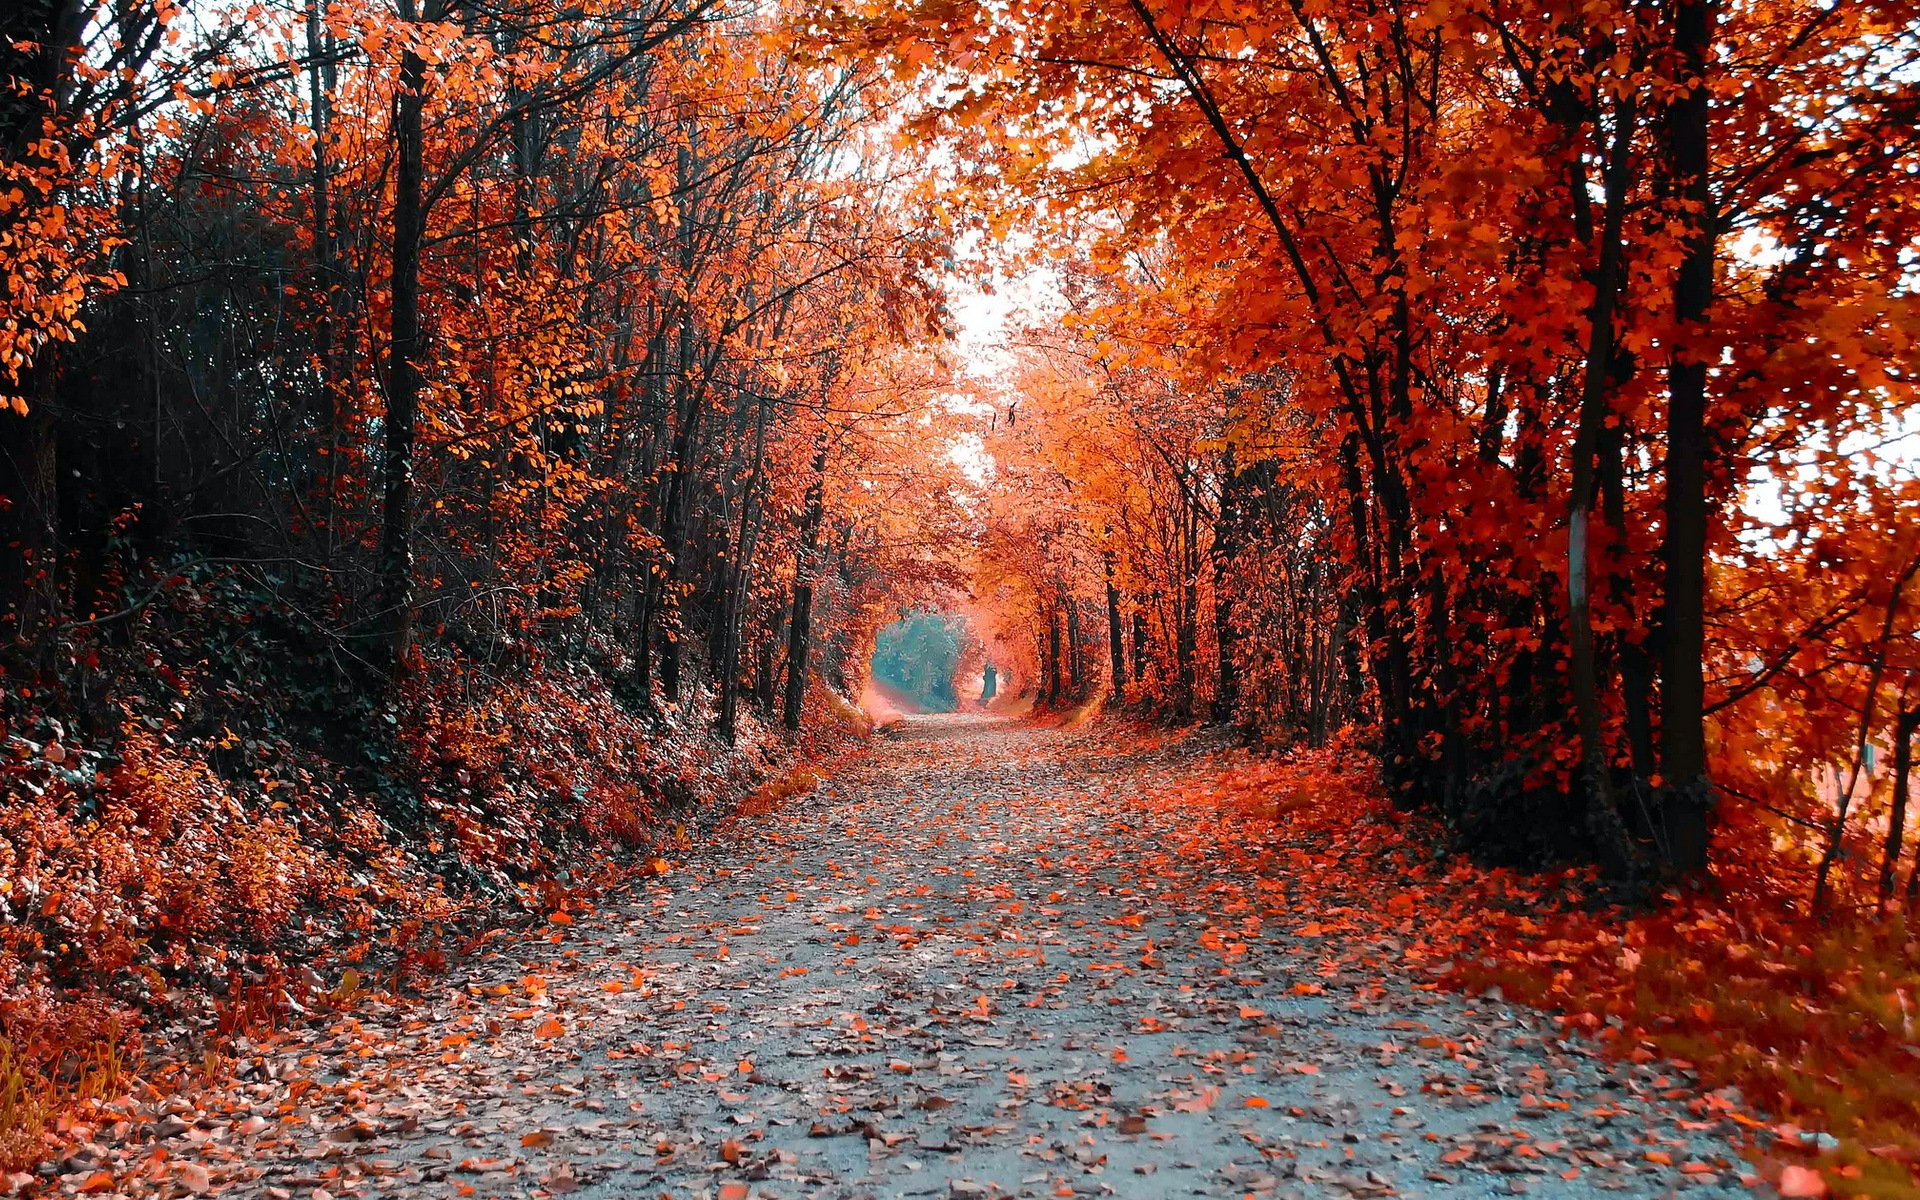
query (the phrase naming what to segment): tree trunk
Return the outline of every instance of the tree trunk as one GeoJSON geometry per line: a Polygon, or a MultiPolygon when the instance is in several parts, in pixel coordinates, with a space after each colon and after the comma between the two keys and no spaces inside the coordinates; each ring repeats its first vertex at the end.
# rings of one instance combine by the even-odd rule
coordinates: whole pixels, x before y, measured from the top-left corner
{"type": "Polygon", "coordinates": [[[757,653],[754,692],[756,706],[762,714],[770,717],[775,711],[777,687],[776,659],[778,647],[782,640],[786,621],[785,605],[772,615],[768,626],[759,642],[757,653]]]}
{"type": "MultiPolygon", "coordinates": [[[[20,650],[19,666],[35,667],[45,648],[41,639],[56,610],[53,572],[58,544],[56,477],[58,430],[50,402],[56,377],[55,343],[47,343],[16,378],[0,370],[0,625],[11,643],[3,657],[14,660],[14,648],[20,650]],[[8,402],[16,399],[27,408],[23,413],[8,402]]],[[[0,158],[9,164],[38,162],[37,144],[66,79],[90,9],[75,0],[16,0],[0,8],[0,158]]],[[[0,268],[0,308],[13,300],[10,273],[0,268]]],[[[13,216],[0,220],[0,235],[16,220],[37,210],[30,204],[12,209],[13,216]]]]}
{"type": "Polygon", "coordinates": [[[1061,613],[1057,605],[1049,610],[1048,625],[1047,665],[1048,686],[1046,701],[1049,706],[1057,706],[1063,694],[1061,654],[1061,613]]]}
{"type": "Polygon", "coordinates": [[[1197,508],[1189,504],[1183,517],[1182,578],[1178,594],[1176,609],[1174,717],[1181,721],[1190,720],[1195,712],[1197,640],[1199,555],[1197,546],[1199,519],[1197,508]]]}
{"type": "Polygon", "coordinates": [[[343,318],[344,289],[337,278],[329,139],[332,125],[332,95],[337,76],[331,58],[335,45],[324,24],[324,0],[307,0],[306,25],[310,119],[313,140],[310,215],[316,280],[322,290],[314,335],[314,357],[318,379],[314,400],[315,414],[327,439],[319,517],[324,529],[314,532],[322,548],[322,561],[331,567],[335,562],[335,542],[339,496],[338,474],[342,460],[340,437],[343,418],[336,366],[337,330],[343,318]]]}
{"type": "MultiPolygon", "coordinates": [[[[639,516],[644,527],[657,532],[658,515],[663,506],[663,489],[656,478],[660,448],[669,424],[667,394],[662,375],[666,353],[667,314],[663,305],[657,311],[645,363],[646,404],[655,424],[648,438],[643,466],[637,476],[646,507],[639,516]]],[[[636,570],[637,594],[632,636],[633,671],[630,686],[646,712],[656,711],[653,700],[653,630],[664,564],[655,560],[642,563],[636,570]]]]}
{"type": "MultiPolygon", "coordinates": [[[[692,377],[697,331],[690,302],[683,309],[677,337],[677,417],[662,525],[666,543],[667,573],[656,615],[660,636],[660,682],[665,701],[675,704],[680,700],[683,621],[680,592],[685,573],[688,507],[691,501],[688,485],[698,450],[697,433],[706,381],[724,346],[724,339],[716,337],[698,387],[692,377]]],[[[683,146],[676,157],[677,175],[682,192],[679,211],[680,267],[683,286],[690,287],[696,262],[693,232],[698,200],[692,183],[697,171],[690,151],[683,146]]]]}
{"type": "MultiPolygon", "coordinates": [[[[418,360],[421,354],[420,275],[425,222],[424,202],[423,123],[425,62],[410,49],[402,55],[395,106],[394,131],[396,155],[393,227],[389,366],[382,471],[383,493],[377,596],[389,678],[395,678],[405,669],[412,629],[412,562],[411,513],[417,416],[422,383],[418,360]]],[[[414,0],[400,0],[402,19],[418,20],[414,0]]]]}
{"type": "Polygon", "coordinates": [[[1920,732],[1920,708],[1905,708],[1896,715],[1891,767],[1893,793],[1879,882],[1878,899],[1882,908],[1889,904],[1893,895],[1898,864],[1901,853],[1909,798],[1912,742],[1916,732],[1920,732]]]}
{"type": "MultiPolygon", "coordinates": [[[[1630,869],[1632,856],[1609,781],[1612,765],[1604,737],[1604,716],[1590,608],[1591,516],[1599,498],[1598,465],[1611,410],[1608,387],[1615,364],[1615,308],[1620,287],[1623,222],[1631,179],[1628,168],[1635,118],[1631,95],[1616,105],[1614,134],[1603,176],[1604,214],[1598,262],[1593,274],[1594,294],[1588,309],[1589,333],[1572,465],[1567,570],[1567,593],[1570,653],[1569,672],[1580,739],[1580,785],[1586,790],[1593,835],[1599,838],[1601,857],[1616,874],[1630,869]]],[[[1584,171],[1576,174],[1576,186],[1585,187],[1584,171]]]]}
{"type": "Polygon", "coordinates": [[[1113,699],[1116,703],[1124,703],[1126,683],[1120,596],[1114,580],[1113,558],[1110,552],[1103,556],[1108,624],[1108,646],[1110,662],[1110,680],[1113,699]]]}
{"type": "MultiPolygon", "coordinates": [[[[1824,912],[1827,902],[1830,874],[1842,851],[1845,828],[1855,794],[1863,775],[1867,777],[1867,790],[1871,792],[1871,776],[1867,766],[1879,690],[1887,668],[1905,587],[1920,570],[1920,554],[1916,554],[1894,581],[1876,644],[1855,739],[1852,765],[1836,800],[1834,817],[1827,829],[1827,842],[1817,866],[1811,908],[1814,913],[1824,912]]],[[[1896,705],[1895,726],[1903,719],[1904,691],[1896,705]]]]}
{"type": "Polygon", "coordinates": [[[1050,687],[1046,656],[1046,632],[1043,624],[1036,626],[1034,633],[1035,664],[1039,677],[1037,683],[1036,699],[1039,704],[1046,705],[1050,687]]]}
{"type": "Polygon", "coordinates": [[[1662,805],[1670,867],[1682,873],[1698,872],[1706,866],[1714,803],[1707,772],[1705,740],[1704,621],[1708,507],[1706,491],[1707,437],[1705,419],[1717,229],[1709,167],[1710,94],[1708,73],[1716,11],[1714,0],[1675,0],[1672,46],[1682,92],[1665,113],[1665,154],[1677,197],[1686,204],[1682,258],[1672,290],[1678,332],[1669,355],[1663,546],[1665,586],[1662,632],[1661,764],[1666,790],[1662,805]]]}
{"type": "Polygon", "coordinates": [[[1131,628],[1132,656],[1132,681],[1136,686],[1143,682],[1146,658],[1147,632],[1145,611],[1136,607],[1132,615],[1131,628]]]}
{"type": "Polygon", "coordinates": [[[1078,597],[1074,596],[1065,599],[1066,611],[1067,663],[1069,674],[1068,695],[1077,699],[1085,694],[1085,667],[1081,633],[1078,597]]]}
{"type": "Polygon", "coordinates": [[[797,554],[789,630],[787,672],[782,723],[790,732],[800,729],[806,686],[814,576],[824,509],[824,483],[830,445],[830,430],[823,424],[817,440],[811,468],[812,473],[802,517],[800,546],[797,554]]]}
{"type": "Polygon", "coordinates": [[[49,400],[56,369],[54,353],[45,349],[27,373],[29,412],[0,411],[0,629],[7,633],[5,659],[31,671],[44,665],[45,635],[56,610],[55,568],[58,539],[56,487],[57,431],[49,400]]]}
{"type": "Polygon", "coordinates": [[[717,676],[721,690],[718,730],[729,746],[734,743],[741,664],[737,661],[739,636],[758,532],[758,498],[764,466],[765,435],[770,401],[762,397],[757,399],[752,466],[742,503],[739,533],[733,553],[723,567],[726,577],[721,614],[717,676]]]}
{"type": "Polygon", "coordinates": [[[1232,452],[1229,448],[1222,456],[1222,481],[1216,517],[1212,553],[1215,631],[1217,651],[1216,689],[1210,717],[1217,724],[1232,724],[1239,702],[1239,682],[1233,621],[1233,592],[1227,578],[1240,551],[1239,544],[1243,482],[1232,452]]]}

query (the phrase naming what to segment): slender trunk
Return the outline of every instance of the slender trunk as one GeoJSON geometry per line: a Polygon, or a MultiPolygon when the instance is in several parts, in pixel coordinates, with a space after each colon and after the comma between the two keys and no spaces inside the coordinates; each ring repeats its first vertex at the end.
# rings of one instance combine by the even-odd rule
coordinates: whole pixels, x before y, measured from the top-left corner
{"type": "MultiPolygon", "coordinates": [[[[57,342],[47,342],[28,365],[0,369],[0,625],[10,643],[0,657],[33,668],[51,648],[42,637],[56,609],[53,573],[58,545],[56,478],[58,431],[50,402],[57,373],[57,342]]],[[[0,124],[0,162],[30,166],[42,160],[38,145],[54,106],[48,100],[62,95],[92,6],[73,0],[15,0],[0,6],[0,124]]],[[[5,239],[16,222],[30,217],[39,207],[28,203],[0,216],[0,239],[5,239]]],[[[16,285],[11,272],[0,268],[0,310],[11,311],[16,285]]]]}
{"type": "MultiPolygon", "coordinates": [[[[394,133],[396,150],[395,193],[391,253],[392,266],[389,364],[382,472],[383,491],[381,536],[378,563],[378,602],[389,676],[396,677],[405,669],[412,629],[412,508],[416,427],[422,383],[418,359],[421,355],[420,276],[424,223],[423,108],[426,64],[411,49],[402,55],[395,106],[394,133]]],[[[401,0],[401,16],[408,21],[417,19],[414,0],[401,0]]]]}
{"type": "Polygon", "coordinates": [[[1916,554],[1894,581],[1870,669],[1855,742],[1853,762],[1836,801],[1835,814],[1827,830],[1827,843],[1818,864],[1811,908],[1816,913],[1823,911],[1827,901],[1831,869],[1838,859],[1855,792],[1865,771],[1878,695],[1885,671],[1905,587],[1920,570],[1920,554],[1916,554]]]}
{"type": "Polygon", "coordinates": [[[763,714],[771,714],[775,702],[776,656],[776,644],[779,639],[780,626],[776,624],[760,638],[756,650],[753,696],[756,708],[763,714]]]}
{"type": "Polygon", "coordinates": [[[1892,900],[1898,863],[1901,854],[1910,792],[1910,776],[1912,741],[1916,733],[1920,731],[1920,708],[1903,708],[1896,718],[1891,768],[1893,793],[1879,882],[1878,901],[1884,909],[1892,900]]]}
{"type": "MultiPolygon", "coordinates": [[[[663,372],[666,352],[666,314],[663,307],[657,312],[646,360],[645,385],[649,413],[656,423],[647,441],[644,466],[639,475],[648,508],[641,514],[642,526],[656,531],[663,490],[656,478],[660,447],[666,434],[669,415],[663,372]]],[[[647,712],[653,712],[653,630],[665,565],[655,557],[638,567],[638,591],[632,638],[633,667],[631,689],[647,712]]]]}
{"type": "Polygon", "coordinates": [[[1039,676],[1036,695],[1037,701],[1043,706],[1047,703],[1050,687],[1046,658],[1046,634],[1044,624],[1034,629],[1034,660],[1039,676]]]}
{"type": "Polygon", "coordinates": [[[1069,681],[1069,695],[1075,698],[1083,696],[1086,690],[1084,651],[1082,643],[1078,597],[1068,597],[1066,602],[1069,681]]]}
{"type": "Polygon", "coordinates": [[[750,584],[754,550],[757,539],[758,500],[764,464],[765,439],[769,401],[762,397],[757,400],[752,466],[742,503],[739,531],[733,553],[725,567],[727,581],[723,593],[720,645],[717,670],[721,694],[718,730],[729,745],[734,743],[740,673],[737,645],[746,589],[750,584]]]}
{"type": "Polygon", "coordinates": [[[814,576],[824,509],[824,483],[830,444],[830,430],[824,423],[817,439],[801,526],[801,539],[796,561],[789,631],[787,672],[782,723],[790,732],[800,729],[806,686],[814,576]]]}
{"type": "MultiPolygon", "coordinates": [[[[1384,727],[1384,744],[1396,751],[1404,747],[1405,693],[1387,650],[1389,632],[1371,526],[1357,434],[1350,431],[1342,435],[1338,455],[1349,526],[1358,565],[1358,604],[1363,626],[1358,648],[1363,648],[1368,677],[1372,678],[1379,720],[1384,727]]],[[[1399,807],[1411,807],[1416,801],[1404,788],[1395,788],[1392,801],[1399,807]]]]}
{"type": "Polygon", "coordinates": [[[1110,682],[1114,703],[1123,703],[1125,699],[1125,667],[1120,594],[1115,584],[1113,555],[1109,551],[1103,557],[1108,625],[1108,646],[1110,662],[1110,682]]]}
{"type": "Polygon", "coordinates": [[[663,584],[657,604],[656,619],[660,633],[659,672],[663,697],[670,705],[680,700],[683,619],[680,586],[684,578],[687,543],[687,507],[690,499],[688,484],[694,467],[693,458],[696,452],[696,428],[700,414],[693,380],[689,379],[691,326],[690,319],[681,330],[678,419],[672,447],[663,524],[666,553],[663,584]]]}
{"type": "Polygon", "coordinates": [[[1146,614],[1142,608],[1136,607],[1132,615],[1131,627],[1132,659],[1132,681],[1136,686],[1143,682],[1146,658],[1147,635],[1146,614]]]}
{"type": "MultiPolygon", "coordinates": [[[[1656,675],[1647,637],[1617,636],[1613,644],[1618,661],[1628,743],[1633,777],[1640,782],[1651,778],[1656,771],[1657,753],[1654,744],[1653,709],[1656,696],[1656,675]]],[[[1600,485],[1603,497],[1603,509],[1616,552],[1622,554],[1628,544],[1624,470],[1624,430],[1617,422],[1603,434],[1600,456],[1600,485]]],[[[1633,574],[1628,570],[1614,574],[1612,593],[1616,603],[1631,611],[1635,600],[1633,574]]],[[[1616,379],[1624,381],[1632,367],[1623,361],[1615,370],[1616,379]]],[[[1628,358],[1616,350],[1616,359],[1628,358]]]]}
{"type": "Polygon", "coordinates": [[[1048,646],[1047,653],[1049,682],[1047,700],[1048,705],[1057,705],[1062,697],[1061,630],[1061,613],[1057,604],[1050,610],[1048,624],[1048,646]]]}
{"type": "Polygon", "coordinates": [[[1599,497],[1597,466],[1611,409],[1608,386],[1615,363],[1615,312],[1622,266],[1621,236],[1630,182],[1629,166],[1635,114],[1631,95],[1616,106],[1612,142],[1604,172],[1604,216],[1598,262],[1593,277],[1594,293],[1588,309],[1589,334],[1572,466],[1567,571],[1567,594],[1570,655],[1569,670],[1580,741],[1580,785],[1586,789],[1594,833],[1601,839],[1601,854],[1615,872],[1631,868],[1630,853],[1609,778],[1612,766],[1604,738],[1604,719],[1590,608],[1590,519],[1599,497]]]}
{"type": "Polygon", "coordinates": [[[1174,716],[1181,721],[1191,720],[1195,709],[1197,641],[1199,555],[1197,546],[1199,519],[1197,507],[1189,504],[1183,518],[1182,545],[1182,579],[1177,601],[1175,659],[1176,675],[1174,716]]]}
{"type": "Polygon", "coordinates": [[[323,25],[324,0],[309,0],[306,15],[310,120],[312,137],[311,226],[315,272],[322,293],[316,321],[314,355],[317,378],[315,410],[328,443],[323,472],[323,498],[319,508],[325,532],[312,531],[323,538],[324,561],[333,564],[338,500],[338,472],[342,457],[340,439],[343,417],[335,367],[336,328],[340,317],[341,290],[336,279],[330,165],[331,105],[335,71],[331,62],[334,41],[323,25]]]}
{"type": "Polygon", "coordinates": [[[772,615],[760,641],[756,668],[755,697],[757,708],[770,719],[775,712],[778,695],[778,657],[780,648],[784,645],[789,597],[772,615]]]}
{"type": "MultiPolygon", "coordinates": [[[[669,704],[680,701],[683,621],[680,592],[685,573],[687,510],[690,503],[690,481],[698,448],[696,437],[704,389],[714,364],[710,362],[697,387],[692,375],[697,334],[692,304],[683,305],[677,337],[678,418],[674,438],[663,523],[667,557],[667,573],[657,618],[660,629],[660,679],[663,696],[669,704]]],[[[684,191],[679,204],[680,269],[683,286],[690,287],[696,263],[693,232],[697,211],[697,196],[690,183],[696,173],[691,151],[683,146],[676,157],[677,176],[684,191]]],[[[709,357],[715,361],[724,348],[724,340],[716,337],[709,357]]]]}
{"type": "Polygon", "coordinates": [[[56,370],[56,350],[48,346],[27,372],[22,391],[32,393],[25,416],[0,408],[0,628],[7,636],[5,657],[30,670],[41,666],[48,643],[43,636],[54,615],[56,593],[53,571],[57,559],[56,476],[57,437],[54,417],[49,401],[56,370]]]}
{"type": "Polygon", "coordinates": [[[1670,867],[1682,873],[1698,872],[1706,866],[1714,803],[1706,771],[1704,625],[1708,506],[1706,490],[1707,438],[1705,418],[1717,232],[1709,160],[1711,46],[1716,15],[1716,0],[1675,0],[1672,44],[1682,90],[1665,115],[1665,151],[1677,198],[1686,205],[1681,261],[1672,291],[1677,335],[1669,356],[1663,545],[1664,589],[1662,676],[1661,765],[1667,791],[1662,804],[1670,867]]]}
{"type": "Polygon", "coordinates": [[[1227,578],[1239,553],[1240,515],[1243,489],[1242,477],[1230,448],[1222,457],[1222,482],[1215,524],[1212,554],[1215,629],[1217,660],[1215,696],[1210,715],[1215,723],[1229,724],[1234,721],[1239,702],[1239,681],[1233,620],[1233,590],[1227,578]]]}

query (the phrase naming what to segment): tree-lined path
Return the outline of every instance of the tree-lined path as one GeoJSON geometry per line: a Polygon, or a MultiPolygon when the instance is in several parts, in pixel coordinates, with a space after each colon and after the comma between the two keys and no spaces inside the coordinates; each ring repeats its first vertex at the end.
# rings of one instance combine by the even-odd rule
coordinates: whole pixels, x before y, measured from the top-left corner
{"type": "Polygon", "coordinates": [[[1920,374],[1920,0],[0,0],[0,1187],[13,1196],[760,1195],[1656,1193],[1681,1188],[1920,1200],[1920,374]],[[988,698],[1037,718],[910,721],[806,791],[789,786],[896,715],[988,698]],[[1627,1065],[1542,1040],[1564,1025],[1627,1065]]]}
{"type": "Polygon", "coordinates": [[[402,1008],[369,1001],[333,1025],[265,1051],[245,1088],[164,1124],[174,1181],[247,1195],[724,1197],[1085,1195],[1432,1196],[1742,1193],[1726,1129],[1698,1120],[1696,1094],[1673,1068],[1612,1064],[1553,1039],[1541,1014],[1436,990],[1389,935],[1358,944],[1321,929],[1330,912],[1292,908],[1286,871],[1247,869],[1287,834],[1208,805],[1191,751],[971,716],[914,719],[812,794],[734,823],[715,846],[578,922],[498,947],[454,974],[436,998],[402,1008]]]}

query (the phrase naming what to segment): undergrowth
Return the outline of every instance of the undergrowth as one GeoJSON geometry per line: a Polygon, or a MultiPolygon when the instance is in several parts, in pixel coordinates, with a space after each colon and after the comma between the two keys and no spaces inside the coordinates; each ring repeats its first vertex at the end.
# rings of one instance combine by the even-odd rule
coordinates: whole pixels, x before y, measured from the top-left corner
{"type": "Polygon", "coordinates": [[[621,862],[649,863],[685,844],[688,825],[720,799],[743,796],[797,752],[749,714],[734,748],[719,744],[693,708],[665,719],[623,703],[604,672],[557,660],[523,663],[509,675],[445,650],[420,661],[396,695],[336,675],[282,618],[214,585],[178,588],[129,635],[67,644],[63,663],[29,685],[0,677],[0,1004],[0,1174],[30,1169],[56,1144],[63,1115],[132,1082],[149,1065],[213,1054],[223,1037],[271,1029],[369,990],[415,987],[480,932],[503,921],[546,917],[621,875],[621,862]]]}
{"type": "Polygon", "coordinates": [[[1623,1058],[1663,1057],[1694,1071],[1707,1090],[1735,1088],[1745,1110],[1729,1114],[1754,1131],[1752,1155],[1770,1179],[1790,1170],[1805,1195],[1805,1168],[1817,1169],[1833,1195],[1920,1199],[1920,939],[1908,918],[1877,915],[1864,900],[1822,919],[1805,915],[1807,884],[1763,845],[1772,832],[1736,811],[1727,813],[1717,866],[1707,885],[1631,908],[1617,905],[1591,872],[1529,875],[1485,868],[1444,852],[1444,833],[1433,823],[1392,810],[1358,747],[1340,744],[1279,759],[1256,759],[1237,752],[1217,758],[1204,785],[1221,811],[1256,846],[1266,825],[1288,849],[1291,882],[1317,911],[1346,912],[1322,923],[1363,935],[1390,929],[1407,943],[1405,964],[1433,970],[1446,986],[1473,992],[1498,987],[1507,998],[1555,1013],[1568,1035],[1590,1037],[1623,1058]]]}

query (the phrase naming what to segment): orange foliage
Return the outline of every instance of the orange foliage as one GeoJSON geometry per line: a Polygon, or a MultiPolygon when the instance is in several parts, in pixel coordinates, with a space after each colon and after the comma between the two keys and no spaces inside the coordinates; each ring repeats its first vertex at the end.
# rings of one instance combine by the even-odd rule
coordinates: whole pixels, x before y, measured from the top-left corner
{"type": "Polygon", "coordinates": [[[12,1047],[0,1064],[0,1127],[36,1123],[18,1080],[94,1077],[63,1036],[118,1046],[129,1006],[225,981],[237,1025],[291,957],[385,933],[397,954],[486,895],[545,898],[577,861],[678,839],[701,802],[742,790],[787,754],[872,727],[855,701],[881,624],[919,604],[965,608],[1005,685],[1078,723],[1112,702],[1179,722],[1205,717],[1292,757],[1238,764],[1207,786],[1226,811],[1281,808],[1337,919],[1390,925],[1461,981],[1494,981],[1631,1053],[1674,1052],[1786,1118],[1817,1114],[1841,1144],[1821,1164],[1838,1188],[1907,1186],[1915,963],[1907,916],[1920,901],[1920,811],[1908,779],[1920,715],[1920,478],[1914,462],[1920,86],[1912,0],[1421,5],[867,0],[719,7],[700,1],[256,5],[187,24],[168,0],[9,15],[0,152],[0,645],[5,672],[0,961],[12,1047]],[[1042,276],[1046,293],[995,379],[956,379],[945,292],[972,268],[1042,276]],[[366,740],[352,769],[247,712],[270,684],[320,739],[366,740]],[[264,670],[275,657],[326,661],[317,681],[264,670]],[[1388,869],[1404,888],[1380,906],[1363,870],[1388,869]]]}
{"type": "Polygon", "coordinates": [[[1213,847],[1234,846],[1248,874],[1284,868],[1295,904],[1306,902],[1318,928],[1351,936],[1358,956],[1382,936],[1397,939],[1393,959],[1358,958],[1353,965],[1408,969],[1448,987],[1474,991],[1499,988],[1508,999],[1557,1012],[1567,1036],[1597,1039],[1610,1053],[1644,1062],[1657,1055],[1696,1072],[1709,1094],[1694,1103],[1718,1106],[1755,1130],[1771,1173],[1818,1167],[1839,1195],[1920,1195],[1920,1142],[1912,1118],[1920,1102],[1910,1064],[1920,1017],[1913,981],[1920,976],[1920,943],[1903,921],[1784,917],[1800,881],[1775,865],[1766,846],[1729,847],[1708,884],[1654,910],[1618,907],[1591,871],[1542,877],[1482,869],[1463,858],[1434,855],[1435,830],[1387,804],[1365,756],[1346,743],[1265,760],[1234,751],[1203,763],[1146,802],[1192,810],[1193,839],[1213,847]]]}
{"type": "Polygon", "coordinates": [[[924,6],[892,0],[840,0],[807,26],[822,54],[872,61],[924,86],[906,120],[952,159],[948,203],[978,216],[978,262],[1039,280],[1044,301],[1015,339],[1010,367],[979,387],[991,472],[975,575],[996,643],[1050,698],[1108,688],[1176,716],[1208,715],[1268,742],[1317,744],[1346,722],[1366,728],[1398,804],[1439,812],[1451,839],[1503,863],[1595,862],[1644,882],[1702,872],[1716,845],[1770,845],[1813,907],[1872,908],[1920,894],[1916,815],[1888,766],[1920,730],[1914,409],[1915,92],[1911,3],[1638,6],[1418,7],[1389,22],[1364,3],[1278,10],[1257,4],[954,5],[934,31],[924,6]]]}

